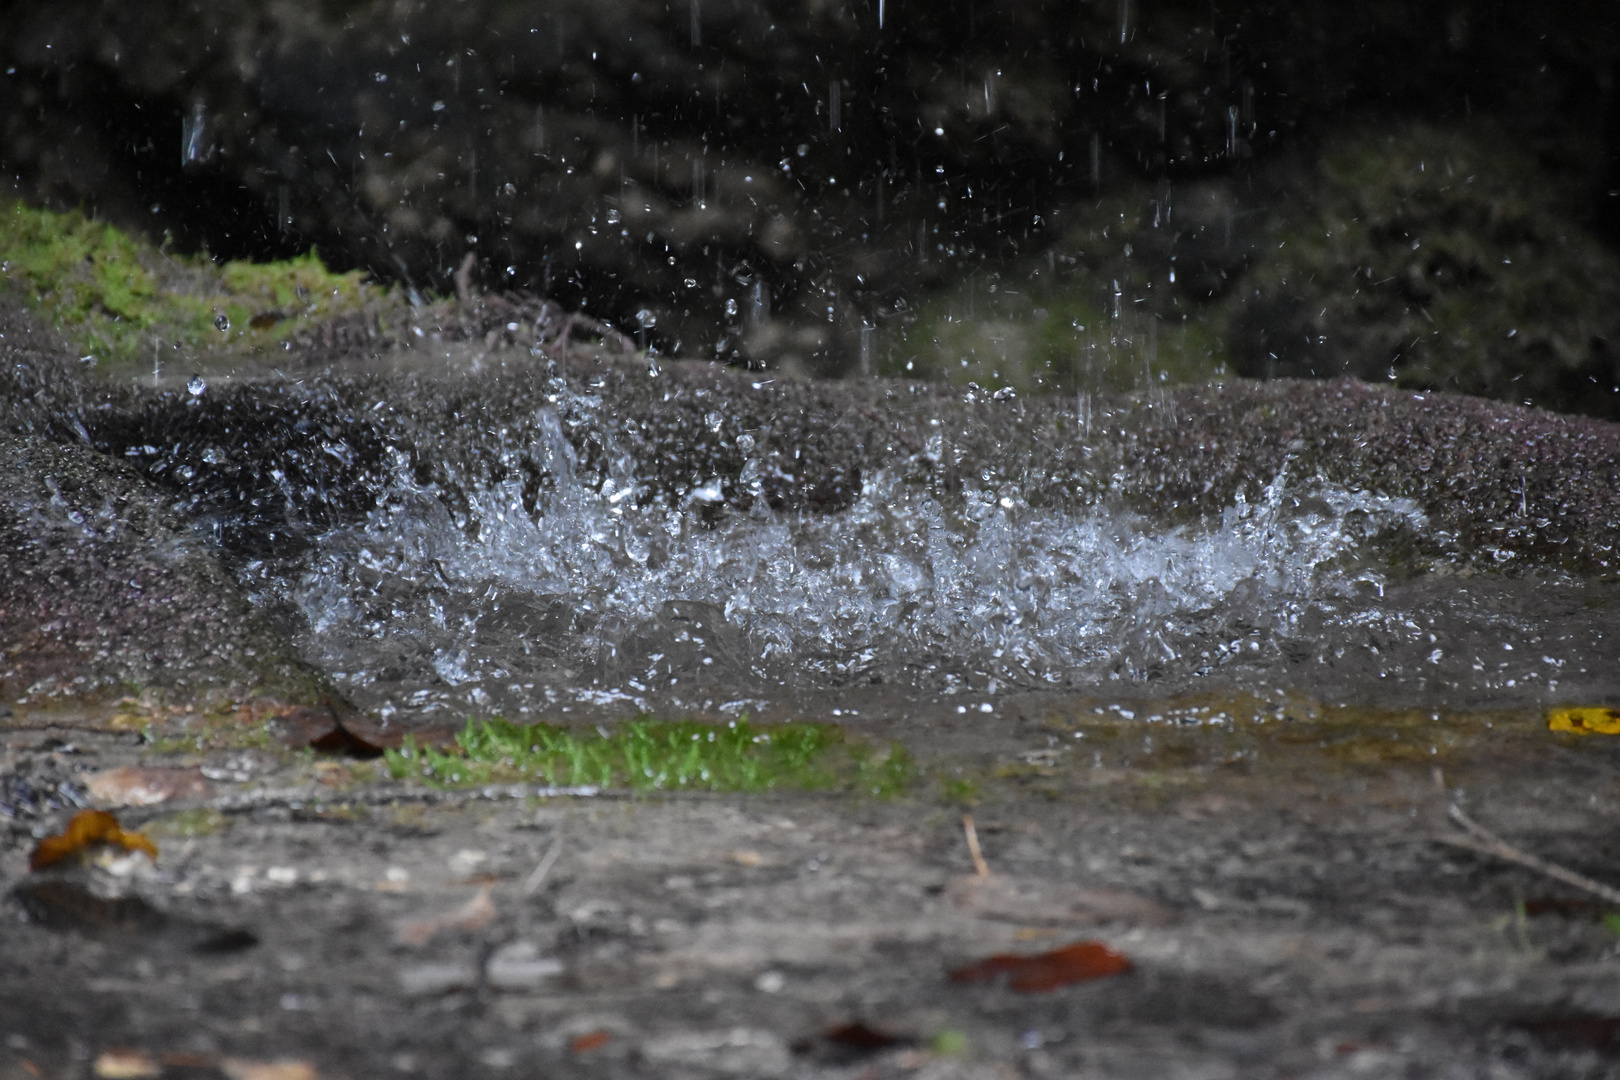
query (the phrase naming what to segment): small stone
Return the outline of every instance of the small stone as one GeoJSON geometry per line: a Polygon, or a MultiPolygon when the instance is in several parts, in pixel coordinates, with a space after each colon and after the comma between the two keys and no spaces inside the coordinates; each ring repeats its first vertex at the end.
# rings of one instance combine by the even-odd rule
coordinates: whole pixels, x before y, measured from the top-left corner
{"type": "Polygon", "coordinates": [[[516,941],[502,947],[491,956],[486,967],[486,979],[489,985],[497,989],[509,991],[520,991],[536,989],[547,980],[564,972],[564,964],[556,958],[542,956],[534,942],[516,941]]]}
{"type": "Polygon", "coordinates": [[[471,988],[477,981],[477,970],[473,965],[465,963],[427,963],[401,969],[398,977],[401,990],[407,997],[432,997],[458,990],[471,988]]]}
{"type": "Polygon", "coordinates": [[[140,1080],[161,1076],[162,1069],[158,1062],[148,1053],[142,1050],[126,1049],[111,1049],[100,1053],[93,1065],[94,1075],[102,1080],[140,1080]]]}
{"type": "Polygon", "coordinates": [[[227,1057],[220,1061],[219,1070],[230,1080],[316,1080],[317,1070],[311,1062],[295,1059],[285,1059],[273,1061],[260,1061],[227,1057]]]}

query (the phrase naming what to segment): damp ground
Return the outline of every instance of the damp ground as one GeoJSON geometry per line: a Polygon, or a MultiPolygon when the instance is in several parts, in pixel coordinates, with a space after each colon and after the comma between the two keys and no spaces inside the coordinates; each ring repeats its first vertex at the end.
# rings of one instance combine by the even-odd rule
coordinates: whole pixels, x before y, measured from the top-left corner
{"type": "Polygon", "coordinates": [[[1603,899],[1468,847],[1449,806],[1539,858],[1612,882],[1619,746],[1608,736],[1551,732],[1540,708],[1479,712],[1348,708],[1291,696],[1108,697],[1047,694],[1004,699],[993,724],[944,700],[900,702],[875,690],[843,697],[839,718],[851,731],[904,743],[916,766],[907,792],[883,799],[853,791],[549,793],[533,784],[446,789],[391,777],[384,761],[290,749],[266,727],[148,709],[20,712],[5,733],[9,795],[77,789],[101,804],[169,798],[114,811],[160,846],[155,868],[138,854],[66,871],[27,869],[31,835],[60,827],[71,807],[15,817],[0,870],[9,897],[1,995],[6,1076],[1118,1077],[1609,1076],[1620,1070],[1620,946],[1603,899]],[[1099,940],[1130,959],[1130,972],[1038,993],[952,982],[948,973],[994,953],[1036,954],[1079,940],[1099,940]],[[971,820],[994,887],[984,886],[963,831],[971,820]]]}

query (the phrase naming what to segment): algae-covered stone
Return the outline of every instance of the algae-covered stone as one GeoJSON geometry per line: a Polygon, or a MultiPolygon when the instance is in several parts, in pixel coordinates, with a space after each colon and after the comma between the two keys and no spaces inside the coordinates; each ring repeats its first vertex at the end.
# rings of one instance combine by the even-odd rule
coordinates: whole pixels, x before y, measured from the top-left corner
{"type": "Polygon", "coordinates": [[[210,368],[285,347],[293,333],[337,316],[402,306],[384,291],[362,285],[362,273],[335,274],[327,270],[314,250],[294,259],[268,263],[232,261],[219,266],[205,257],[170,255],[139,237],[74,211],[59,213],[15,203],[0,206],[0,281],[41,313],[75,343],[85,364],[151,371],[198,366],[205,354],[210,368]]]}

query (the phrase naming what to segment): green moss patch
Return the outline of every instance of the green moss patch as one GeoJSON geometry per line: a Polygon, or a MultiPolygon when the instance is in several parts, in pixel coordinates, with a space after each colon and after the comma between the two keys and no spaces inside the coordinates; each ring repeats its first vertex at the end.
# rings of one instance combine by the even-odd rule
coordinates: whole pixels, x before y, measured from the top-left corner
{"type": "Polygon", "coordinates": [[[1226,374],[1225,360],[1211,337],[1184,321],[1126,309],[1112,311],[1094,302],[1098,283],[1082,276],[1062,278],[1038,266],[1025,273],[974,275],[922,302],[913,319],[883,349],[882,373],[899,377],[937,379],[960,385],[973,383],[990,390],[1124,392],[1165,385],[1206,382],[1226,374]]]}
{"type": "Polygon", "coordinates": [[[903,791],[915,769],[900,746],[877,747],[849,738],[837,725],[794,723],[754,729],[745,718],[725,725],[643,718],[584,736],[550,724],[520,725],[497,719],[471,720],[457,738],[458,751],[443,753],[407,739],[401,749],[388,751],[386,761],[395,779],[415,779],[441,786],[477,785],[494,782],[539,782],[549,785],[658,790],[761,791],[779,788],[803,790],[853,790],[886,797],[903,791]]]}
{"type": "Polygon", "coordinates": [[[250,353],[277,345],[303,326],[366,307],[385,293],[363,283],[361,271],[339,274],[329,271],[314,251],[293,259],[261,264],[236,261],[218,265],[206,256],[169,255],[145,241],[75,211],[60,213],[16,203],[0,206],[0,278],[56,324],[81,352],[102,364],[147,369],[180,353],[190,362],[199,352],[250,353]]]}

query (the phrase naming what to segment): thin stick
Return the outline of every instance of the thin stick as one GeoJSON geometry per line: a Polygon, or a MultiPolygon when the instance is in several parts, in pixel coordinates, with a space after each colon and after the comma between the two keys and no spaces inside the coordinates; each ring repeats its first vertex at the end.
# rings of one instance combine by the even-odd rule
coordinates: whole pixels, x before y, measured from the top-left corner
{"type": "Polygon", "coordinates": [[[990,873],[988,866],[982,855],[972,814],[964,814],[962,820],[965,837],[975,868],[978,877],[988,877],[990,873]]]}
{"type": "Polygon", "coordinates": [[[1616,906],[1620,906],[1620,890],[1517,849],[1473,820],[1453,802],[1448,808],[1448,815],[1474,839],[1466,842],[1453,838],[1441,837],[1443,841],[1484,853],[1527,867],[1554,879],[1589,892],[1616,906]]]}
{"type": "Polygon", "coordinates": [[[537,892],[560,855],[562,848],[562,837],[560,832],[554,840],[549,850],[526,879],[523,885],[523,895],[530,898],[537,892]]]}

